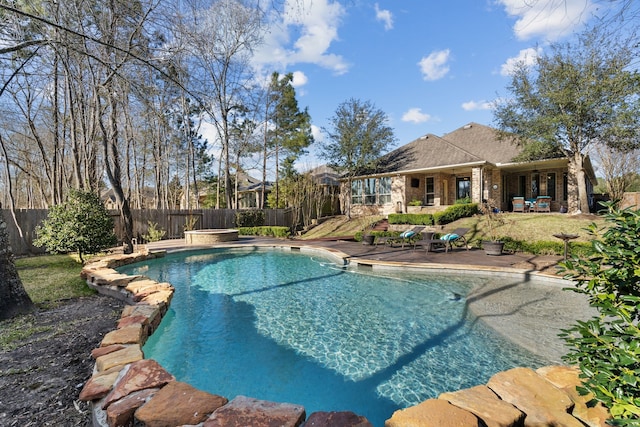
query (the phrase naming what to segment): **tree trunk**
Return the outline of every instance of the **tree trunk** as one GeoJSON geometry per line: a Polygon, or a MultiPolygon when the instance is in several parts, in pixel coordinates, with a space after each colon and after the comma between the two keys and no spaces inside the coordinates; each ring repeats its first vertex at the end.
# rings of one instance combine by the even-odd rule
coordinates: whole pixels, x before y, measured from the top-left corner
{"type": "Polygon", "coordinates": [[[106,171],[108,180],[111,185],[119,207],[124,229],[124,253],[133,253],[133,245],[132,241],[133,235],[133,220],[129,204],[122,187],[120,162],[118,150],[118,135],[117,114],[116,110],[117,102],[112,95],[109,96],[110,116],[110,133],[105,127],[101,117],[99,119],[102,135],[106,171]]]}
{"type": "Polygon", "coordinates": [[[13,260],[13,255],[10,248],[6,224],[2,213],[0,210],[0,320],[8,319],[16,315],[26,313],[32,310],[34,307],[33,303],[24,289],[13,260]]]}
{"type": "Polygon", "coordinates": [[[583,164],[584,160],[584,156],[581,152],[576,152],[569,158],[568,171],[568,213],[589,213],[589,202],[588,198],[585,173],[583,164]]]}

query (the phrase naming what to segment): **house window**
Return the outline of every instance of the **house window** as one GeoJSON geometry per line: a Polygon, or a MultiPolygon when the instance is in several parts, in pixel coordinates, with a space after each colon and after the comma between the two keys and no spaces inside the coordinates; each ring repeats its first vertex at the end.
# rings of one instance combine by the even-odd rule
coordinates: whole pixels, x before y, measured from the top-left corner
{"type": "Polygon", "coordinates": [[[411,188],[419,188],[419,179],[417,178],[411,178],[410,184],[411,188]]]}
{"type": "Polygon", "coordinates": [[[518,191],[517,195],[522,197],[526,197],[526,175],[522,175],[518,177],[518,191]]]}
{"type": "Polygon", "coordinates": [[[363,204],[370,205],[391,203],[391,177],[386,177],[384,178],[370,178],[352,181],[351,190],[351,200],[352,204],[363,204]]]}
{"type": "Polygon", "coordinates": [[[371,205],[376,204],[376,178],[369,178],[364,180],[363,179],[364,185],[364,204],[371,205]]]}
{"type": "Polygon", "coordinates": [[[568,175],[565,171],[563,174],[563,185],[562,183],[563,188],[563,192],[562,196],[564,201],[568,200],[568,175]]]}
{"type": "Polygon", "coordinates": [[[540,195],[539,192],[539,174],[534,172],[531,176],[531,196],[532,198],[536,198],[540,195]]]}
{"type": "Polygon", "coordinates": [[[547,176],[547,195],[551,197],[551,200],[556,200],[556,174],[554,173],[548,173],[547,176]]]}
{"type": "Polygon", "coordinates": [[[378,190],[379,194],[378,203],[381,204],[386,204],[391,203],[391,177],[384,177],[379,179],[379,186],[378,190]]]}
{"type": "Polygon", "coordinates": [[[352,180],[351,191],[351,200],[352,204],[362,204],[363,198],[363,181],[361,180],[354,180],[353,182],[352,180]]]}
{"type": "Polygon", "coordinates": [[[471,192],[471,183],[469,177],[463,177],[459,178],[456,178],[457,195],[457,199],[470,198],[471,192]]]}
{"type": "Polygon", "coordinates": [[[426,205],[429,206],[433,206],[435,203],[435,182],[434,177],[427,177],[425,183],[425,197],[426,205]]]}

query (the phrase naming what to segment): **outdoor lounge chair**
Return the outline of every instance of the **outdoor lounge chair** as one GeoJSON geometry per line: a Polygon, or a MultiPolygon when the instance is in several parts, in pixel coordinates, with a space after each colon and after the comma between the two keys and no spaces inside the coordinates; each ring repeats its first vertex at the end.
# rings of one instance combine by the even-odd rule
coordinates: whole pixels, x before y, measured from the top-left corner
{"type": "Polygon", "coordinates": [[[523,213],[528,211],[528,207],[525,201],[524,197],[513,197],[512,200],[512,212],[523,212],[523,213]]]}
{"type": "Polygon", "coordinates": [[[427,242],[430,243],[426,246],[427,252],[428,252],[439,247],[445,247],[445,252],[449,252],[449,250],[453,250],[453,247],[460,247],[464,246],[468,252],[469,248],[466,238],[463,236],[471,229],[467,228],[458,228],[449,233],[444,235],[437,239],[432,239],[427,242]]]}
{"type": "Polygon", "coordinates": [[[395,240],[394,240],[389,243],[393,246],[395,244],[400,244],[403,249],[405,244],[412,244],[419,238],[422,231],[426,227],[422,226],[416,226],[411,229],[404,232],[395,240]]]}
{"type": "Polygon", "coordinates": [[[414,250],[419,246],[424,247],[429,253],[433,247],[433,237],[435,233],[432,231],[424,231],[420,233],[421,238],[414,240],[413,245],[414,250]]]}
{"type": "Polygon", "coordinates": [[[403,231],[399,236],[385,236],[377,237],[375,243],[376,247],[379,244],[388,244],[393,247],[396,244],[400,244],[403,248],[406,243],[410,243],[417,238],[418,234],[426,227],[422,226],[416,226],[411,229],[403,231]]]}
{"type": "Polygon", "coordinates": [[[551,197],[549,196],[538,196],[536,199],[535,205],[534,206],[535,212],[550,212],[551,201],[551,197]]]}

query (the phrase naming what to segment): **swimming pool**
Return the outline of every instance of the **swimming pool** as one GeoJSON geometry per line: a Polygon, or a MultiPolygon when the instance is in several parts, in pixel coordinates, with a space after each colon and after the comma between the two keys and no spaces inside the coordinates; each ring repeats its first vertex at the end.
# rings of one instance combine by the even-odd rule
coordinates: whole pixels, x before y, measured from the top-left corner
{"type": "Polygon", "coordinates": [[[201,389],[230,398],[240,394],[262,399],[303,405],[308,414],[317,411],[350,410],[365,416],[376,426],[382,426],[396,409],[411,406],[440,393],[485,383],[493,373],[517,366],[538,367],[546,362],[505,341],[468,315],[464,298],[469,290],[489,279],[422,273],[366,272],[344,268],[324,258],[278,250],[241,249],[174,253],[165,258],[118,269],[129,274],[143,274],[153,279],[173,283],[176,292],[169,311],[144,348],[145,356],[156,360],[179,379],[201,389]]]}

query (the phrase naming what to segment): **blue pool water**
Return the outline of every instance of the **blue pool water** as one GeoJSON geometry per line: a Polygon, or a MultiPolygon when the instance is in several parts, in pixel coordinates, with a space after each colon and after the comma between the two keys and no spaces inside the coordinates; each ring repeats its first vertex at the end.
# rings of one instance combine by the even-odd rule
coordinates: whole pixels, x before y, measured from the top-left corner
{"type": "Polygon", "coordinates": [[[366,417],[376,426],[382,426],[395,410],[413,405],[444,392],[485,383],[496,372],[518,366],[538,367],[545,362],[505,341],[480,323],[472,320],[465,308],[464,296],[476,284],[489,279],[418,273],[363,272],[343,268],[323,258],[277,250],[249,250],[188,252],[169,255],[165,258],[119,269],[128,274],[143,274],[156,280],[169,282],[177,288],[169,311],[144,348],[145,356],[156,360],[180,380],[199,388],[231,399],[238,395],[303,405],[307,412],[349,410],[366,417]]]}

